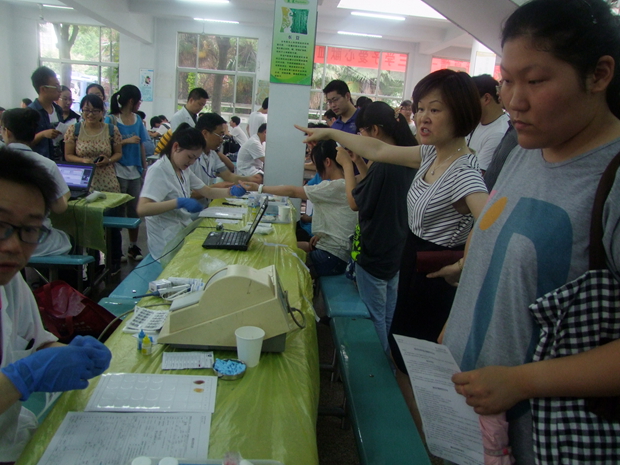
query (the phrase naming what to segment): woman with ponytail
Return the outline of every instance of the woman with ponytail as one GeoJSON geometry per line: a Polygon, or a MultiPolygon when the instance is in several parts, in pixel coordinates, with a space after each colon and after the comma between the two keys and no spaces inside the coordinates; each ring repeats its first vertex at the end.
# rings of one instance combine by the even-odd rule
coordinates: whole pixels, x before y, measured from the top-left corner
{"type": "MultiPolygon", "coordinates": [[[[122,192],[133,196],[133,200],[125,204],[127,217],[138,218],[137,210],[137,201],[142,185],[142,173],[146,166],[146,155],[143,143],[151,140],[140,117],[136,114],[142,101],[140,89],[133,85],[125,85],[111,97],[111,115],[106,118],[106,122],[113,124],[118,128],[122,138],[122,157],[115,165],[116,174],[122,192]]],[[[143,258],[142,253],[137,244],[139,228],[128,230],[130,242],[128,250],[128,256],[136,261],[143,258]]]]}
{"type": "MultiPolygon", "coordinates": [[[[359,223],[354,240],[354,251],[352,255],[355,262],[355,270],[360,296],[368,309],[384,349],[389,354],[388,334],[394,313],[396,302],[401,258],[408,231],[406,196],[416,171],[411,168],[371,161],[366,165],[360,157],[352,156],[344,148],[339,148],[337,160],[344,168],[346,184],[347,199],[352,210],[359,212],[359,223]],[[356,179],[353,167],[354,161],[361,174],[356,179]]],[[[359,110],[356,122],[361,135],[377,139],[391,145],[404,146],[413,146],[417,144],[404,116],[399,114],[395,116],[393,109],[384,102],[373,102],[359,110]]]]}
{"type": "Polygon", "coordinates": [[[203,207],[196,199],[191,198],[192,190],[207,198],[224,198],[231,195],[229,188],[212,188],[206,185],[188,168],[196,162],[206,148],[206,142],[201,132],[183,122],[173,134],[170,141],[162,153],[162,157],[149,168],[139,198],[137,210],[139,215],[146,218],[149,253],[156,259],[161,258],[165,247],[181,230],[193,221],[192,213],[200,212],[203,207]]]}

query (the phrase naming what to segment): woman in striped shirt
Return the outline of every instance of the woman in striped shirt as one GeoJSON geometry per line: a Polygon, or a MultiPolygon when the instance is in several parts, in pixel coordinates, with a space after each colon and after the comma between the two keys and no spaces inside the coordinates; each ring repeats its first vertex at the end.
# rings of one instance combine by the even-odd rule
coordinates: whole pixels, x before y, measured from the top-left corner
{"type": "Polygon", "coordinates": [[[428,75],[417,84],[413,93],[416,126],[421,145],[416,147],[400,147],[386,144],[378,140],[360,137],[328,129],[316,129],[298,128],[309,134],[305,142],[331,138],[360,156],[371,160],[419,168],[407,195],[408,220],[410,230],[405,247],[401,264],[398,300],[390,335],[391,353],[398,368],[396,376],[413,413],[413,396],[405,366],[392,334],[396,334],[436,341],[448,316],[456,289],[441,278],[428,279],[426,272],[416,272],[418,251],[463,250],[469,232],[489,196],[482,178],[475,155],[468,149],[465,138],[479,123],[481,112],[480,99],[474,83],[466,73],[449,70],[440,70],[428,75]]]}

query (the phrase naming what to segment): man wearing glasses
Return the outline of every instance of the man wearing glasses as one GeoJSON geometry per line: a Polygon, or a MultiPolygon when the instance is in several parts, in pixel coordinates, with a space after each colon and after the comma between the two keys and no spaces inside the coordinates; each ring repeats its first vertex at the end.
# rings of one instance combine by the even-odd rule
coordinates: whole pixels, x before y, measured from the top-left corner
{"type": "Polygon", "coordinates": [[[351,95],[347,84],[341,80],[332,80],[323,90],[328,106],[336,115],[337,119],[332,123],[331,128],[336,129],[353,134],[357,134],[356,118],[358,111],[351,101],[351,95]]]}
{"type": "Polygon", "coordinates": [[[34,414],[21,406],[20,400],[25,402],[33,392],[56,392],[87,388],[89,379],[101,374],[109,365],[111,354],[105,346],[93,338],[79,336],[66,346],[56,342],[56,337],[44,330],[35,300],[19,272],[26,265],[36,246],[46,238],[48,231],[43,222],[51,206],[50,201],[55,191],[55,184],[41,165],[11,149],[0,147],[0,157],[6,164],[0,172],[0,329],[1,333],[0,386],[0,463],[11,463],[16,461],[35,430],[37,423],[34,414]]]}
{"type": "Polygon", "coordinates": [[[37,99],[28,106],[40,113],[40,117],[36,135],[32,145],[32,149],[47,158],[54,159],[54,139],[61,133],[55,129],[59,122],[63,120],[61,107],[55,103],[59,98],[61,94],[61,86],[55,72],[51,69],[42,65],[34,71],[31,77],[32,84],[38,95],[37,99]]]}

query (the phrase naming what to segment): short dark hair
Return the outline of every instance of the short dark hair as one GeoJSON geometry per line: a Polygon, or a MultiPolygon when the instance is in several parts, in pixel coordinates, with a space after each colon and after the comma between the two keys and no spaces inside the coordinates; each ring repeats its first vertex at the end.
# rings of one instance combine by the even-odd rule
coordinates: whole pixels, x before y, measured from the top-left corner
{"type": "Polygon", "coordinates": [[[212,132],[219,126],[227,123],[222,116],[216,113],[202,113],[198,119],[195,126],[199,131],[206,130],[212,132]]]}
{"type": "Polygon", "coordinates": [[[189,101],[191,99],[196,100],[205,99],[209,99],[209,96],[206,90],[202,88],[194,88],[189,92],[187,100],[189,101]]]}
{"type": "Polygon", "coordinates": [[[232,116],[230,120],[230,121],[236,123],[234,124],[239,125],[241,122],[240,118],[237,116],[232,116]]]}
{"type": "Polygon", "coordinates": [[[436,90],[441,93],[443,102],[451,113],[454,129],[454,137],[464,137],[471,133],[480,122],[482,112],[479,93],[471,77],[466,72],[459,72],[447,69],[442,69],[427,75],[415,86],[412,97],[413,101],[413,111],[417,113],[419,101],[431,92],[436,90]]]}
{"type": "Polygon", "coordinates": [[[61,85],[61,92],[69,91],[72,90],[68,87],[64,85],[61,85]]]}
{"type": "Polygon", "coordinates": [[[360,108],[356,120],[356,126],[361,129],[366,129],[376,125],[389,136],[393,138],[396,146],[414,146],[418,145],[404,116],[399,114],[395,117],[394,109],[386,103],[381,101],[377,101],[360,108]]]}
{"type": "Polygon", "coordinates": [[[259,127],[256,134],[263,133],[267,130],[267,123],[262,123],[259,127]]]}
{"type": "Polygon", "coordinates": [[[56,184],[44,166],[36,162],[35,160],[25,156],[20,152],[7,147],[0,147],[0,161],[1,159],[4,167],[0,171],[0,180],[4,180],[31,187],[38,190],[42,195],[44,200],[46,212],[50,210],[52,204],[57,198],[57,188],[56,184]]]}
{"type": "Polygon", "coordinates": [[[161,118],[157,116],[155,116],[150,119],[150,127],[152,128],[157,124],[161,124],[162,122],[161,118]]]}
{"type": "Polygon", "coordinates": [[[264,99],[261,106],[264,109],[268,109],[269,102],[269,98],[268,97],[264,99]]]}
{"type": "Polygon", "coordinates": [[[400,107],[405,107],[405,108],[414,106],[411,100],[405,100],[401,102],[400,107]]]}
{"type": "Polygon", "coordinates": [[[163,120],[167,120],[167,117],[164,115],[159,115],[159,117],[163,122],[163,120]]]}
{"type": "Polygon", "coordinates": [[[94,94],[86,94],[82,99],[80,103],[80,110],[81,108],[82,110],[86,103],[90,103],[91,105],[94,109],[98,109],[102,111],[104,111],[104,103],[103,101],[98,95],[94,94]]]}
{"type": "Polygon", "coordinates": [[[7,110],[3,107],[0,107],[0,112],[3,112],[7,110]]]}
{"type": "Polygon", "coordinates": [[[581,78],[581,85],[584,90],[587,76],[593,72],[600,58],[606,55],[613,57],[615,63],[613,77],[607,88],[606,95],[608,105],[615,117],[620,118],[620,30],[618,17],[611,12],[610,5],[602,0],[535,0],[524,4],[513,12],[503,25],[502,38],[502,48],[510,40],[522,37],[530,38],[534,46],[571,65],[581,78]]]}
{"type": "Polygon", "coordinates": [[[89,90],[92,88],[97,88],[102,94],[104,101],[106,97],[105,90],[100,84],[96,83],[92,83],[88,85],[86,89],[86,94],[88,94],[89,90]]]}
{"type": "Polygon", "coordinates": [[[370,104],[372,101],[371,99],[365,96],[360,96],[357,100],[355,105],[357,108],[361,108],[370,104]]]}
{"type": "Polygon", "coordinates": [[[145,121],[146,119],[146,114],[142,111],[137,111],[136,114],[143,120],[141,121],[145,121]]]}
{"type": "Polygon", "coordinates": [[[17,141],[29,145],[34,139],[37,132],[38,124],[40,117],[40,113],[31,108],[14,108],[3,112],[1,121],[3,126],[11,132],[17,141]]]}
{"type": "Polygon", "coordinates": [[[481,99],[485,94],[489,94],[499,105],[499,98],[497,94],[497,87],[500,83],[487,73],[482,75],[474,76],[472,79],[478,90],[481,99]]]}
{"type": "Polygon", "coordinates": [[[28,98],[23,98],[21,101],[27,106],[31,105],[32,104],[32,100],[28,98]]]}
{"type": "Polygon", "coordinates": [[[337,116],[333,111],[334,110],[328,109],[323,115],[323,117],[325,117],[329,119],[333,119],[338,117],[337,116]]]}
{"type": "Polygon", "coordinates": [[[55,78],[57,74],[53,70],[45,66],[41,66],[34,71],[31,77],[32,84],[38,95],[41,87],[47,85],[50,78],[55,78]]]}
{"type": "Polygon", "coordinates": [[[181,123],[172,135],[166,146],[161,152],[170,158],[173,144],[178,143],[181,148],[187,150],[192,150],[201,148],[204,152],[206,148],[206,142],[200,130],[193,128],[187,123],[181,123]]]}
{"type": "Polygon", "coordinates": [[[325,172],[325,160],[329,157],[336,166],[342,170],[342,166],[336,161],[337,149],[337,145],[335,141],[331,140],[327,140],[323,141],[319,141],[311,152],[311,158],[315,165],[320,176],[324,176],[325,172]]]}
{"type": "Polygon", "coordinates": [[[344,97],[347,93],[351,93],[350,92],[349,88],[345,81],[339,80],[333,80],[327,84],[323,90],[323,94],[327,94],[331,92],[336,92],[340,95],[344,97]]]}

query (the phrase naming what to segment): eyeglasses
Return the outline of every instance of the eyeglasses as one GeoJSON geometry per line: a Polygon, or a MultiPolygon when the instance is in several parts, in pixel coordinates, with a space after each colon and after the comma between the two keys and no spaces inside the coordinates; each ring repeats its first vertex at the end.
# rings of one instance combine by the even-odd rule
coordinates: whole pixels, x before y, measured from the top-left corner
{"type": "Polygon", "coordinates": [[[5,240],[11,237],[16,232],[22,242],[35,245],[44,242],[50,233],[50,230],[44,226],[23,226],[19,227],[5,222],[0,222],[0,240],[5,240]]]}
{"type": "Polygon", "coordinates": [[[221,139],[223,139],[225,135],[224,133],[219,133],[213,132],[211,133],[217,136],[221,139]]]}
{"type": "Polygon", "coordinates": [[[339,95],[325,101],[330,105],[337,102],[338,101],[343,97],[339,95]]]}
{"type": "Polygon", "coordinates": [[[73,102],[73,99],[71,98],[66,98],[62,97],[59,99],[65,101],[69,102],[73,102]]]}
{"type": "Polygon", "coordinates": [[[48,85],[43,85],[42,87],[53,89],[58,90],[56,91],[61,91],[61,86],[59,85],[60,86],[48,85]]]}
{"type": "Polygon", "coordinates": [[[93,110],[87,109],[83,109],[82,112],[82,114],[87,115],[87,114],[91,114],[95,115],[101,113],[101,110],[99,109],[91,109],[93,110]]]}

